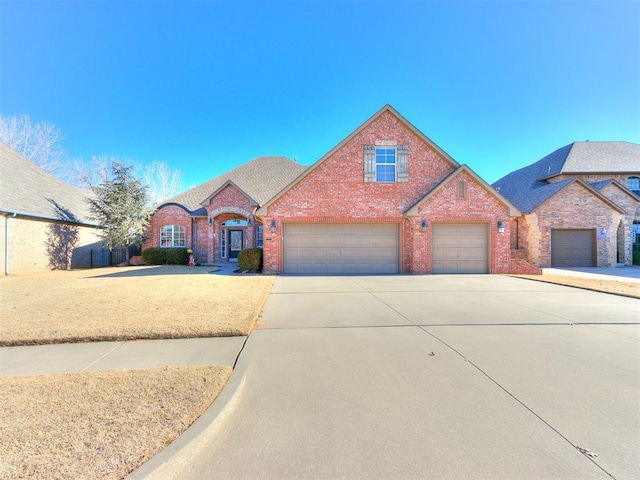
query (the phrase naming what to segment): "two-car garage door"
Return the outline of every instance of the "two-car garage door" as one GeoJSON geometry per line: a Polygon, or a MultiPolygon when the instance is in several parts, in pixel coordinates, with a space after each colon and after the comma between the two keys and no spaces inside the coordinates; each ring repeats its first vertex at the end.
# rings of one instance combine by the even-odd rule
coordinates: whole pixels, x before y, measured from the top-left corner
{"type": "Polygon", "coordinates": [[[283,224],[283,249],[284,273],[291,274],[393,274],[399,272],[399,224],[283,224]]]}

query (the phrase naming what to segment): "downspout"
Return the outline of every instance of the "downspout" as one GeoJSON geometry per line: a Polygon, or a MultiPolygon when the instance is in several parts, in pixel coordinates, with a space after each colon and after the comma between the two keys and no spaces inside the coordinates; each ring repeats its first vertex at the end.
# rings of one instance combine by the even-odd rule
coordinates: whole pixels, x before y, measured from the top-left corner
{"type": "Polygon", "coordinates": [[[14,218],[18,215],[14,211],[11,216],[7,215],[5,217],[5,275],[9,275],[9,218],[14,218]]]}

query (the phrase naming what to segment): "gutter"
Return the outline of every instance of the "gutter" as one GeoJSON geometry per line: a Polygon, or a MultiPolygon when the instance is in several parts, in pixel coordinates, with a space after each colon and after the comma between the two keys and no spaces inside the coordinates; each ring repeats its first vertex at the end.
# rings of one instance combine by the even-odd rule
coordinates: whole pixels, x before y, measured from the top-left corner
{"type": "Polygon", "coordinates": [[[4,210],[0,209],[0,215],[9,216],[13,218],[17,216],[35,218],[44,220],[76,224],[82,226],[88,226],[92,227],[103,228],[100,224],[81,221],[68,220],[57,217],[39,214],[28,212],[13,210],[4,210]]]}

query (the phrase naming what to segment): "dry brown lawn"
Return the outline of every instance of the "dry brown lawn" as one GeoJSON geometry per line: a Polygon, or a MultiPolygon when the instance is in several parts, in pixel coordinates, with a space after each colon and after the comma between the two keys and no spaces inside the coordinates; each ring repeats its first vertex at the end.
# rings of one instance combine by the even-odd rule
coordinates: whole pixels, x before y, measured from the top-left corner
{"type": "Polygon", "coordinates": [[[249,335],[276,277],[256,275],[237,276],[212,274],[213,267],[159,266],[148,266],[69,271],[57,271],[25,276],[11,276],[0,279],[0,346],[71,342],[249,335]]]}
{"type": "Polygon", "coordinates": [[[640,283],[625,281],[612,280],[565,275],[551,274],[543,274],[541,275],[511,275],[515,277],[569,286],[607,293],[609,293],[636,298],[640,298],[640,283]]]}
{"type": "Polygon", "coordinates": [[[136,370],[23,377],[0,377],[0,478],[122,479],[174,440],[205,411],[221,391],[231,372],[231,367],[168,367],[160,369],[136,370]]]}

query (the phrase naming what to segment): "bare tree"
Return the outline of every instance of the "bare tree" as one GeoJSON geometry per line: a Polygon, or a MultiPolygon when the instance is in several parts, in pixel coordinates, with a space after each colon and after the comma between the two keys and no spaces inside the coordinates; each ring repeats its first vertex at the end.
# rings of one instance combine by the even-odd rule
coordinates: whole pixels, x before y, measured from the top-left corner
{"type": "Polygon", "coordinates": [[[116,155],[92,155],[90,160],[69,158],[61,144],[63,137],[61,129],[47,122],[32,122],[28,115],[16,116],[4,116],[0,113],[0,141],[61,180],[79,187],[89,189],[107,181],[114,164],[132,165],[130,173],[136,172],[143,184],[147,186],[150,205],[156,204],[177,194],[182,184],[182,174],[180,170],[172,169],[166,162],[155,160],[146,166],[129,159],[124,159],[116,155]]]}
{"type": "Polygon", "coordinates": [[[0,140],[11,148],[48,172],[56,176],[60,176],[61,170],[65,165],[67,155],[61,145],[63,137],[61,129],[47,122],[32,122],[28,115],[16,116],[5,116],[0,114],[0,140]]]}
{"type": "Polygon", "coordinates": [[[177,194],[182,184],[182,171],[173,169],[165,162],[155,160],[144,168],[143,182],[148,186],[148,193],[151,203],[155,205],[177,194]]]}

